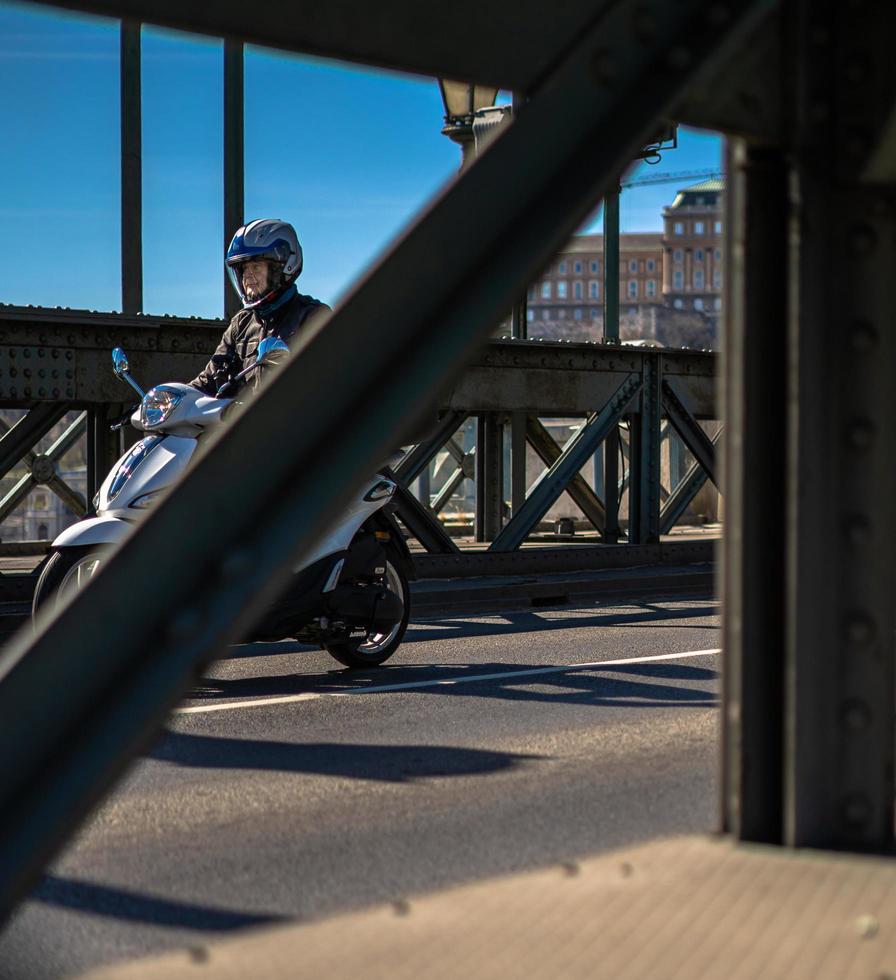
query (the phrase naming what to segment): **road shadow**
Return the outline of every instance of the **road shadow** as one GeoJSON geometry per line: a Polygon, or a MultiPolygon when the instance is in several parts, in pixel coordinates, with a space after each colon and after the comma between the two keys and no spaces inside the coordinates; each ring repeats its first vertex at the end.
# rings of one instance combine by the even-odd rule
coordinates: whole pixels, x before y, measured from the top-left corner
{"type": "Polygon", "coordinates": [[[285,921],[283,917],[215,908],[136,892],[127,889],[52,875],[46,875],[31,894],[30,899],[44,904],[76,912],[84,912],[130,922],[146,923],[161,926],[214,932],[275,923],[285,921]]]}
{"type": "Polygon", "coordinates": [[[211,736],[168,730],[148,754],[148,758],[176,765],[212,769],[239,769],[301,773],[397,783],[426,779],[488,774],[511,768],[539,757],[521,754],[446,746],[282,742],[257,739],[211,736]]]}
{"type": "Polygon", "coordinates": [[[397,666],[367,671],[330,671],[319,674],[282,675],[241,678],[206,677],[188,696],[191,702],[198,702],[307,693],[344,694],[382,686],[413,684],[401,692],[458,697],[484,697],[508,700],[603,706],[645,706],[691,705],[703,707],[718,704],[715,692],[685,685],[712,682],[718,678],[718,672],[709,668],[675,663],[655,663],[561,669],[542,664],[478,663],[453,665],[397,666]]]}
{"type": "MultiPolygon", "coordinates": [[[[469,618],[455,614],[429,617],[420,623],[412,621],[403,641],[403,646],[415,643],[436,640],[483,637],[534,632],[548,632],[586,627],[631,626],[662,628],[662,624],[671,621],[670,628],[704,630],[713,627],[702,624],[678,623],[674,621],[718,615],[719,604],[708,602],[704,605],[672,610],[646,602],[633,604],[634,611],[606,613],[547,620],[544,615],[530,610],[495,613],[471,614],[469,618]],[[481,622],[483,615],[500,622],[481,622]]],[[[259,643],[235,645],[229,648],[225,659],[244,659],[313,651],[320,648],[289,641],[276,643],[259,643]]],[[[556,608],[554,612],[583,607],[571,606],[556,608]]]]}

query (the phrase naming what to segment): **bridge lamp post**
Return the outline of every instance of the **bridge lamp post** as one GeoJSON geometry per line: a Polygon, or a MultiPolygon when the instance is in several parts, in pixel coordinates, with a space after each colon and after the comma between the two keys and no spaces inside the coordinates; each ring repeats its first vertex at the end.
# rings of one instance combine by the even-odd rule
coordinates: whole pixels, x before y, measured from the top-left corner
{"type": "Polygon", "coordinates": [[[476,111],[494,105],[499,90],[497,86],[480,85],[444,79],[439,79],[439,85],[445,110],[445,124],[441,132],[460,146],[462,154],[461,170],[470,164],[475,155],[473,129],[473,122],[476,111]]]}

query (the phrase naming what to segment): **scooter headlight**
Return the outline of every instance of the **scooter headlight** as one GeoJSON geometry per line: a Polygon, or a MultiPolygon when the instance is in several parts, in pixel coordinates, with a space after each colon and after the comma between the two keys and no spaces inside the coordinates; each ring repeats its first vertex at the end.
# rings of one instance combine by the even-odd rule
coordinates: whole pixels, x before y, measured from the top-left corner
{"type": "Polygon", "coordinates": [[[162,424],[167,420],[183,397],[182,393],[163,385],[154,388],[147,392],[141,403],[140,418],[141,425],[146,430],[162,424]]]}

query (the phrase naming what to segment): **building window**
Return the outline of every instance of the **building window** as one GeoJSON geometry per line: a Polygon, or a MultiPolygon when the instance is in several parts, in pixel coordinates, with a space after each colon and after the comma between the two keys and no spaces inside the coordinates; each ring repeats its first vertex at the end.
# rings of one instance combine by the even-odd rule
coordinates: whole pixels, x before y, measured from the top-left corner
{"type": "Polygon", "coordinates": [[[582,270],[582,262],[577,260],[574,264],[574,274],[581,274],[582,270]]]}
{"type": "Polygon", "coordinates": [[[716,234],[722,234],[722,220],[718,220],[714,222],[714,229],[716,234]]]}
{"type": "Polygon", "coordinates": [[[702,221],[696,221],[694,224],[694,234],[701,235],[705,233],[705,223],[702,221]]]}
{"type": "Polygon", "coordinates": [[[722,284],[721,270],[717,268],[713,270],[713,289],[720,289],[722,284]]]}
{"type": "Polygon", "coordinates": [[[43,493],[38,493],[34,495],[33,509],[40,511],[45,511],[49,509],[49,503],[47,494],[43,493]]]}
{"type": "Polygon", "coordinates": [[[714,300],[714,308],[716,311],[720,311],[722,306],[722,301],[720,297],[716,297],[714,300]]]}
{"type": "Polygon", "coordinates": [[[565,260],[559,262],[558,267],[558,274],[565,275],[567,270],[567,264],[565,260]]]}
{"type": "Polygon", "coordinates": [[[598,261],[590,261],[590,270],[592,274],[597,274],[599,269],[598,261]]]}
{"type": "Polygon", "coordinates": [[[673,274],[673,287],[677,290],[683,289],[683,272],[680,270],[676,270],[673,274]]]}
{"type": "Polygon", "coordinates": [[[596,308],[591,308],[590,312],[590,316],[592,320],[597,320],[599,316],[599,310],[596,308]]]}
{"type": "Polygon", "coordinates": [[[683,261],[683,252],[681,248],[676,248],[673,253],[673,258],[674,262],[679,263],[683,261]]]}
{"type": "Polygon", "coordinates": [[[583,310],[580,308],[574,308],[574,320],[583,320],[583,310]]]}
{"type": "Polygon", "coordinates": [[[673,307],[676,309],[683,309],[683,300],[680,298],[675,298],[673,302],[673,307]]]}
{"type": "Polygon", "coordinates": [[[698,297],[694,299],[693,304],[694,309],[699,311],[703,309],[704,304],[702,298],[698,297]]]}
{"type": "Polygon", "coordinates": [[[575,281],[573,288],[573,298],[579,300],[583,299],[583,283],[580,281],[575,281]]]}
{"type": "Polygon", "coordinates": [[[629,265],[629,269],[630,273],[637,273],[638,269],[638,264],[637,260],[630,260],[629,265]]]}
{"type": "Polygon", "coordinates": [[[599,284],[598,280],[590,280],[589,283],[589,288],[588,292],[591,299],[599,299],[599,284]]]}
{"type": "Polygon", "coordinates": [[[679,236],[684,234],[684,223],[679,221],[673,223],[673,234],[679,236]]]}
{"type": "Polygon", "coordinates": [[[705,289],[705,276],[703,268],[694,269],[693,283],[695,289],[700,290],[705,289]]]}
{"type": "Polygon", "coordinates": [[[49,531],[47,523],[42,523],[38,525],[37,535],[39,540],[44,541],[49,538],[49,531]]]}
{"type": "Polygon", "coordinates": [[[528,307],[527,311],[527,322],[533,322],[535,315],[534,310],[528,307]]]}
{"type": "Polygon", "coordinates": [[[695,261],[700,262],[704,262],[704,251],[699,248],[695,250],[695,261]]]}
{"type": "Polygon", "coordinates": [[[652,279],[647,281],[646,288],[646,295],[649,297],[654,297],[656,292],[656,281],[652,279]]]}
{"type": "Polygon", "coordinates": [[[550,299],[552,294],[551,285],[550,281],[546,281],[542,283],[541,290],[541,295],[542,299],[550,299]]]}
{"type": "Polygon", "coordinates": [[[560,299],[567,299],[567,285],[566,281],[557,281],[557,297],[560,299]]]}
{"type": "Polygon", "coordinates": [[[718,263],[722,258],[722,254],[720,249],[715,249],[715,254],[714,252],[715,259],[718,263]]]}
{"type": "Polygon", "coordinates": [[[630,280],[628,286],[628,294],[630,298],[637,298],[638,294],[638,284],[637,280],[630,280]]]}
{"type": "Polygon", "coordinates": [[[546,309],[542,311],[542,319],[547,322],[550,318],[550,311],[546,309]]]}
{"type": "Polygon", "coordinates": [[[529,286],[527,297],[529,302],[535,301],[536,297],[536,286],[529,286]]]}
{"type": "Polygon", "coordinates": [[[566,319],[566,309],[559,309],[558,312],[558,319],[562,320],[566,319]]]}
{"type": "Polygon", "coordinates": [[[646,263],[646,268],[649,273],[655,271],[655,260],[649,258],[646,263]]]}

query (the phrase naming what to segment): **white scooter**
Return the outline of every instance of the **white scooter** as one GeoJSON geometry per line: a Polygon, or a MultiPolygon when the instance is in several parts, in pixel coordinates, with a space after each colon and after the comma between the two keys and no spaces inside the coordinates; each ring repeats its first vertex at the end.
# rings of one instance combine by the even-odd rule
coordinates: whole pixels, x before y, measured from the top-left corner
{"type": "MultiPolygon", "coordinates": [[[[350,667],[379,666],[396,651],[406,631],[410,609],[408,578],[414,568],[403,535],[386,507],[397,488],[386,466],[361,488],[345,515],[295,573],[288,589],[248,639],[252,641],[273,641],[290,638],[324,647],[338,662],[350,667]]],[[[94,501],[96,514],[71,526],[56,538],[39,577],[33,601],[33,613],[83,587],[140,518],[172,486],[190,463],[203,433],[224,424],[233,400],[223,397],[240,379],[289,350],[280,338],[265,338],[258,346],[255,363],[222,384],[213,398],[184,383],[165,383],[144,393],[130,375],[127,357],[119,347],[113,351],[114,373],[136,390],[142,400],[129,422],[147,434],[122,456],[105,479],[94,501]]]]}

